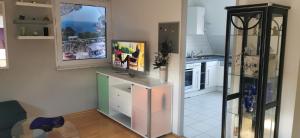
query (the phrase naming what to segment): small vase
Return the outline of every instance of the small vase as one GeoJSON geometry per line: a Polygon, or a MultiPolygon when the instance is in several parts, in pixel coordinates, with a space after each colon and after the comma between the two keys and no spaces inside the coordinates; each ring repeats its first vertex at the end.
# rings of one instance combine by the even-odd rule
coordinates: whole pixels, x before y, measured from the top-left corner
{"type": "Polygon", "coordinates": [[[167,82],[167,78],[168,76],[167,73],[168,75],[167,68],[166,66],[161,66],[160,69],[160,82],[163,83],[167,82]]]}

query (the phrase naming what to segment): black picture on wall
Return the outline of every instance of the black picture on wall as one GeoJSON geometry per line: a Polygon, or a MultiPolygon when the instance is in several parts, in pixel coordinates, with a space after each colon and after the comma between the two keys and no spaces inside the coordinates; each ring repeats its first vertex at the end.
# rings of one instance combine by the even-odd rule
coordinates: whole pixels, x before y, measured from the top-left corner
{"type": "Polygon", "coordinates": [[[159,33],[158,48],[161,49],[162,43],[168,41],[170,44],[171,42],[172,49],[172,53],[178,53],[179,51],[179,22],[170,22],[166,23],[159,23],[159,33]]]}

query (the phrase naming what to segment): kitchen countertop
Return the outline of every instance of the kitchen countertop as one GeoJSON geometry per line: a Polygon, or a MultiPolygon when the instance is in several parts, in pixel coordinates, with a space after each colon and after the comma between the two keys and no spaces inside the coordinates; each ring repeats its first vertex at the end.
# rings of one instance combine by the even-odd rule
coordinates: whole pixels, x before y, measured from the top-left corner
{"type": "Polygon", "coordinates": [[[203,56],[199,56],[195,58],[191,58],[187,57],[186,60],[186,64],[198,63],[212,61],[224,61],[224,56],[218,55],[207,55],[203,56]]]}

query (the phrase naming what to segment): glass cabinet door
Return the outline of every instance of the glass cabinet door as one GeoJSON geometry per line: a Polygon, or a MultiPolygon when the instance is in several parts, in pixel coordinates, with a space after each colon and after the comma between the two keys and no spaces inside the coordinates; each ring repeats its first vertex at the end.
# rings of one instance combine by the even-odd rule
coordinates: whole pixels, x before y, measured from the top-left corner
{"type": "Polygon", "coordinates": [[[275,120],[276,114],[276,106],[278,103],[277,99],[279,95],[278,96],[279,90],[279,73],[281,54],[282,29],[283,21],[283,15],[281,14],[272,14],[271,32],[269,49],[268,68],[267,87],[266,91],[265,104],[265,110],[264,127],[264,138],[273,138],[274,136],[275,124],[276,124],[275,120]]]}
{"type": "Polygon", "coordinates": [[[258,83],[259,69],[260,64],[261,48],[262,16],[262,12],[250,12],[246,13],[232,14],[231,19],[230,47],[227,50],[229,55],[227,63],[228,74],[227,79],[227,86],[226,123],[226,137],[231,138],[239,137],[248,138],[254,138],[255,130],[257,106],[258,83]]]}
{"type": "Polygon", "coordinates": [[[240,114],[242,118],[241,118],[240,122],[241,126],[240,136],[243,138],[255,138],[255,129],[257,128],[256,123],[257,112],[258,94],[259,83],[260,61],[261,53],[262,45],[261,47],[262,19],[262,12],[252,12],[254,13],[243,14],[244,18],[244,26],[243,41],[241,61],[241,72],[240,83],[241,81],[240,87],[241,95],[242,99],[240,99],[242,103],[240,106],[241,110],[240,114]]]}

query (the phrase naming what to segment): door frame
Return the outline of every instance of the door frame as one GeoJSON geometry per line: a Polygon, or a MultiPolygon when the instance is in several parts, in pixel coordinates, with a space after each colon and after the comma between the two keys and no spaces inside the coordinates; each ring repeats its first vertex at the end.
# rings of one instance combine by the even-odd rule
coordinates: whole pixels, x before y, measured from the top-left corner
{"type": "MultiPolygon", "coordinates": [[[[178,110],[179,108],[178,120],[179,118],[178,123],[177,134],[181,136],[183,136],[184,122],[184,99],[185,77],[185,66],[186,62],[185,58],[186,54],[186,42],[187,20],[187,16],[188,0],[182,0],[181,17],[181,27],[180,25],[181,31],[180,39],[181,41],[181,45],[179,49],[180,53],[180,70],[179,74],[180,82],[180,90],[179,105],[178,110]]],[[[236,0],[236,5],[239,5],[240,1],[241,0],[236,0]]]]}

